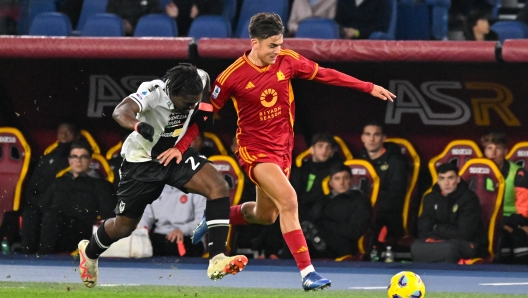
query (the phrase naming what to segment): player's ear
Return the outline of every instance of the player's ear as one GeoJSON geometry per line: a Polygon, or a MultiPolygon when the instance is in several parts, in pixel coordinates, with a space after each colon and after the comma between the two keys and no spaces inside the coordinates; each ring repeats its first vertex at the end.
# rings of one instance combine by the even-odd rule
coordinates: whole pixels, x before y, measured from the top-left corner
{"type": "Polygon", "coordinates": [[[252,38],[251,41],[252,48],[253,50],[257,50],[258,48],[258,46],[259,42],[257,38],[252,38]]]}

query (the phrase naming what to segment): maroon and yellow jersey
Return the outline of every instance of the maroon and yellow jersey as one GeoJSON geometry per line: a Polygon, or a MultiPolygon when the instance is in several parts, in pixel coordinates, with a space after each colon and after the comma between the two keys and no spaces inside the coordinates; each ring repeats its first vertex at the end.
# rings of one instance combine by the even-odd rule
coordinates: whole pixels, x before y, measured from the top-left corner
{"type": "Polygon", "coordinates": [[[239,147],[259,148],[264,152],[272,153],[277,155],[290,154],[293,147],[293,125],[295,117],[295,105],[291,81],[292,77],[318,81],[329,84],[350,87],[369,93],[373,87],[372,83],[364,82],[332,69],[321,68],[316,63],[291,50],[282,49],[277,57],[276,62],[265,67],[256,66],[247,57],[249,50],[218,76],[211,88],[211,103],[217,111],[224,106],[228,99],[232,98],[238,117],[237,139],[239,147]]]}

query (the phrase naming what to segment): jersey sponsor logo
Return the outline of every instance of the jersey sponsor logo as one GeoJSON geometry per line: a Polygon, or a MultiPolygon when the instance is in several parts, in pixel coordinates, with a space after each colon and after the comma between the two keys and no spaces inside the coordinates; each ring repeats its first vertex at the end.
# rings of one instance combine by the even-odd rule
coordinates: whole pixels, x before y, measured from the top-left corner
{"type": "Polygon", "coordinates": [[[0,136],[0,143],[16,143],[16,139],[15,137],[7,136],[0,136]]]}
{"type": "Polygon", "coordinates": [[[480,167],[470,167],[469,170],[470,173],[473,174],[490,174],[490,168],[480,167]]]}
{"type": "Polygon", "coordinates": [[[286,79],[283,73],[281,72],[283,71],[278,71],[276,75],[277,75],[278,82],[279,81],[281,81],[286,79]]]}
{"type": "Polygon", "coordinates": [[[265,121],[281,115],[281,108],[280,106],[272,109],[269,109],[263,112],[259,112],[259,115],[260,121],[265,121]]]}
{"type": "Polygon", "coordinates": [[[260,97],[260,101],[263,106],[268,108],[274,106],[277,101],[278,95],[278,94],[275,90],[270,88],[263,91],[260,97]]]}
{"type": "Polygon", "coordinates": [[[472,155],[473,152],[472,149],[462,148],[456,148],[451,150],[451,154],[456,155],[472,155]]]}
{"type": "Polygon", "coordinates": [[[216,84],[212,94],[211,95],[212,98],[216,99],[218,96],[221,90],[222,89],[218,86],[216,84]]]}
{"type": "Polygon", "coordinates": [[[527,157],[528,155],[528,150],[519,150],[517,153],[518,156],[521,157],[527,157]]]}
{"type": "Polygon", "coordinates": [[[245,88],[245,89],[249,89],[255,87],[253,83],[251,81],[249,82],[248,83],[245,88]]]}

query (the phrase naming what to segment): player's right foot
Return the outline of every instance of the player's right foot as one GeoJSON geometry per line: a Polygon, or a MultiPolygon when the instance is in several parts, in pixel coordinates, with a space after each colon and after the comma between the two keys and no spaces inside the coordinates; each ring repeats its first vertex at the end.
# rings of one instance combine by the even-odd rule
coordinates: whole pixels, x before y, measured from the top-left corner
{"type": "Polygon", "coordinates": [[[201,239],[207,234],[208,230],[208,228],[205,215],[205,210],[201,221],[194,231],[191,237],[192,243],[196,245],[196,244],[200,243],[201,239]]]}
{"type": "Polygon", "coordinates": [[[210,279],[215,280],[222,279],[225,275],[230,274],[234,275],[244,269],[248,262],[247,256],[242,255],[238,255],[230,257],[223,254],[218,254],[209,261],[209,266],[207,270],[207,274],[210,279]]]}
{"type": "Polygon", "coordinates": [[[327,279],[323,277],[319,274],[314,271],[307,274],[302,280],[302,286],[305,291],[314,291],[321,290],[323,289],[331,286],[331,280],[327,279]]]}
{"type": "Polygon", "coordinates": [[[81,279],[85,285],[90,288],[94,287],[96,285],[98,276],[98,259],[94,260],[90,259],[86,256],[85,250],[89,243],[89,240],[81,240],[78,245],[79,255],[80,261],[79,272],[81,279]]]}

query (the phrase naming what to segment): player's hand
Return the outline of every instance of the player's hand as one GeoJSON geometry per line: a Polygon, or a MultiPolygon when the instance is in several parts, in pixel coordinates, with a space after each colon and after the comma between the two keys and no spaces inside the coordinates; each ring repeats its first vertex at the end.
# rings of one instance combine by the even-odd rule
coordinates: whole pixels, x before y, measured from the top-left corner
{"type": "Polygon", "coordinates": [[[182,159],[182,154],[180,150],[176,148],[169,148],[158,156],[157,159],[158,159],[160,164],[164,164],[164,166],[167,166],[170,162],[171,160],[175,158],[176,159],[176,163],[179,164],[182,159]]]}
{"type": "Polygon", "coordinates": [[[151,142],[153,142],[154,129],[150,124],[143,122],[141,122],[137,125],[136,130],[142,137],[151,142]]]}
{"type": "Polygon", "coordinates": [[[166,239],[173,243],[176,241],[178,242],[183,241],[183,236],[184,238],[183,232],[177,228],[166,235],[166,239]]]}
{"type": "Polygon", "coordinates": [[[393,102],[393,98],[397,97],[392,93],[386,89],[380,86],[376,85],[374,85],[374,87],[370,94],[375,97],[377,97],[383,100],[389,100],[392,102],[393,102]]]}

